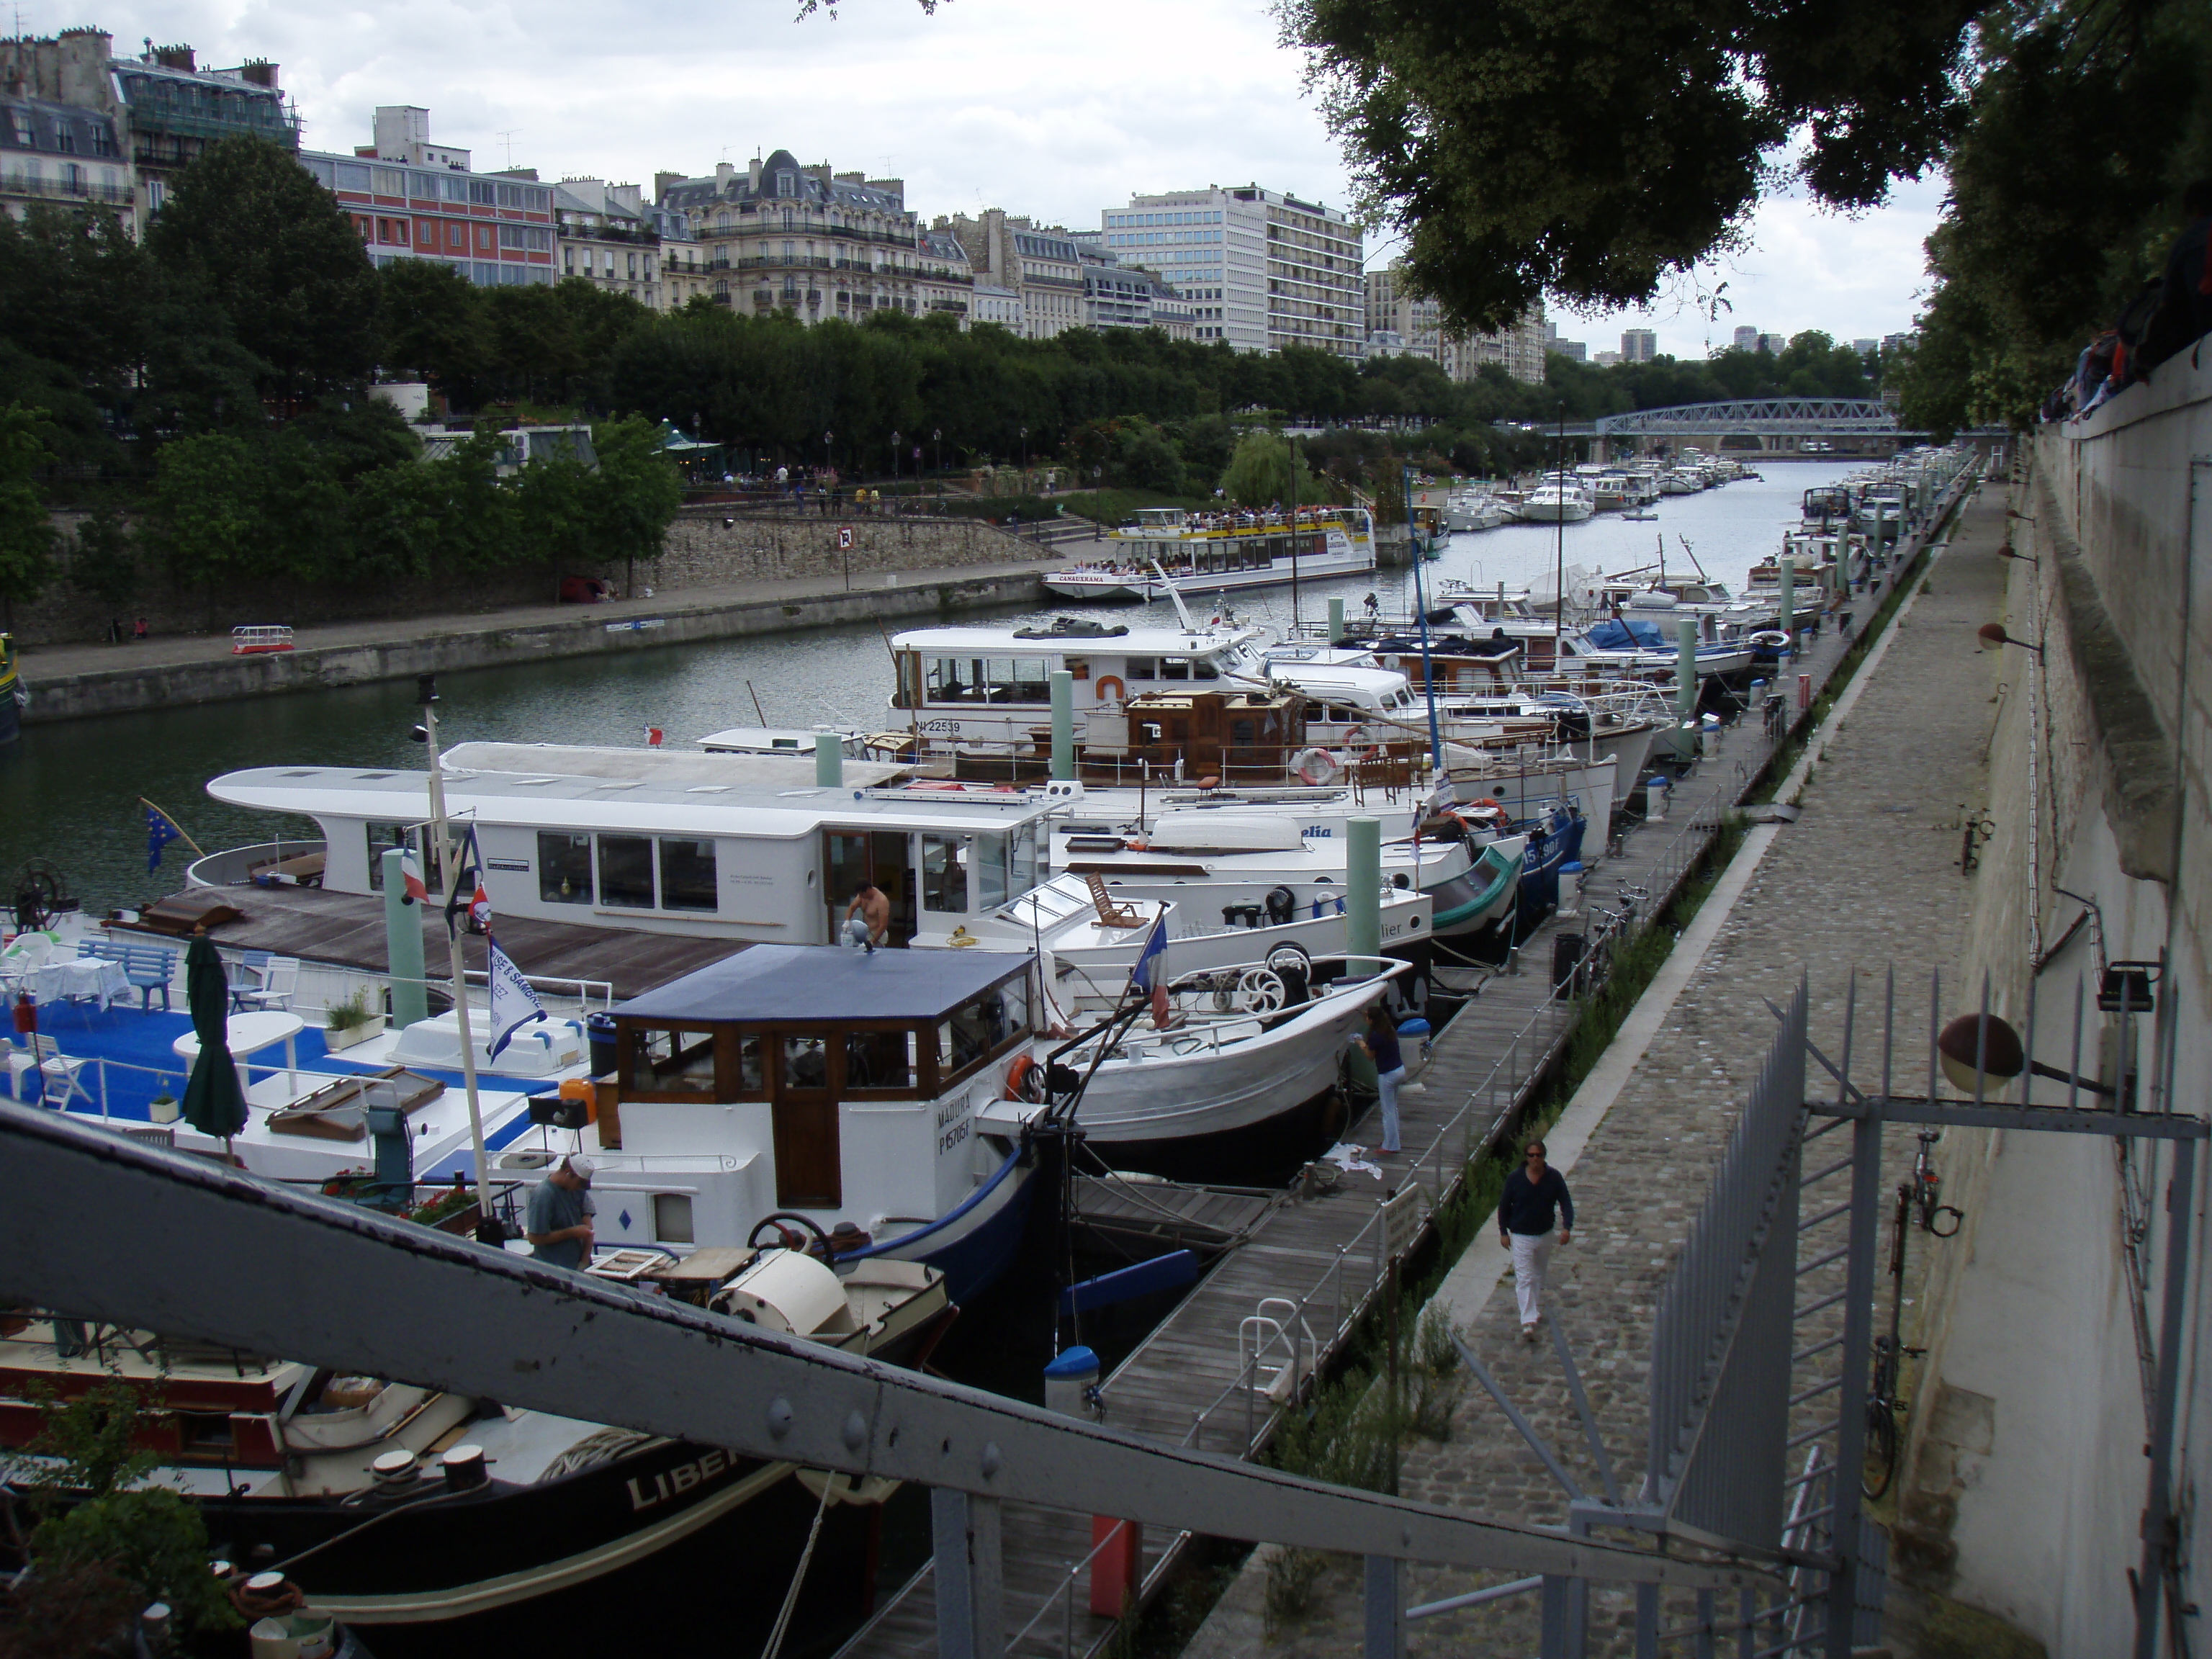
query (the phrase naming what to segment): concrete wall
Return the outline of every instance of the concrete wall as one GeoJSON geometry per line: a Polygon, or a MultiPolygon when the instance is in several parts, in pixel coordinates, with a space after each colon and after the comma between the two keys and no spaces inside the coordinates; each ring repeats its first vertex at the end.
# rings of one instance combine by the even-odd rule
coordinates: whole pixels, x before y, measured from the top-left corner
{"type": "MultiPolygon", "coordinates": [[[[558,585],[550,565],[537,563],[456,578],[351,584],[313,583],[275,576],[211,590],[173,581],[151,557],[142,562],[143,588],[127,606],[107,608],[69,581],[70,538],[82,515],[60,514],[54,521],[64,538],[58,559],[58,579],[37,602],[15,606],[13,632],[27,646],[100,641],[112,617],[126,624],[143,616],[155,635],[223,633],[241,623],[278,623],[297,627],[382,617],[469,616],[556,602],[558,585]]],[[[660,557],[638,562],[635,583],[662,595],[757,580],[1006,564],[1045,556],[1037,546],[979,520],[744,516],[726,526],[724,508],[684,508],[669,527],[660,557]],[[848,552],[836,546],[840,526],[851,527],[854,544],[848,552]]],[[[557,574],[602,577],[622,586],[630,576],[624,561],[564,563],[557,574]]]]}
{"type": "MultiPolygon", "coordinates": [[[[1991,662],[1990,838],[1974,882],[1968,982],[1946,999],[1948,1013],[1973,1007],[1986,971],[1994,1009],[2024,1027],[2033,981],[2035,1054],[2063,1068],[2069,1063],[2075,985],[2086,982],[2082,1073],[2111,1080],[2120,1066],[2122,1023],[2094,1006],[2102,963],[2166,958],[2159,1014],[2127,1032],[2127,1067],[2146,1078],[2138,1108],[2212,1115],[2212,988],[2206,895],[2212,888],[2212,812],[2206,787],[2212,704],[2212,372],[2177,360],[2086,422],[2040,431],[2027,444],[2011,493],[2015,549],[2003,624],[2044,653],[2007,646],[1991,662]]],[[[2172,1154],[2140,1143],[2122,1158],[2107,1140],[1950,1130],[1940,1157],[1951,1198],[1968,1212],[1957,1248],[1936,1253],[1918,1339],[1929,1349],[1918,1389],[1899,1541],[1901,1560],[1942,1589],[2017,1623],[2060,1656],[2123,1651],[2134,1616],[2127,1572],[2140,1561],[2148,1401],[2161,1297],[2172,1154]],[[2129,1212],[2142,1234],[2131,1261],[2121,1235],[2129,1212]]],[[[2181,1382],[2178,1480],[2212,1492],[2212,1304],[2206,1297],[2206,1159],[2200,1151],[2181,1382]]],[[[2212,1592],[2212,1527],[2184,1528],[2185,1602],[2212,1592]]],[[[2038,1084],[2037,1104],[2063,1104],[2063,1085],[2038,1084]]]]}

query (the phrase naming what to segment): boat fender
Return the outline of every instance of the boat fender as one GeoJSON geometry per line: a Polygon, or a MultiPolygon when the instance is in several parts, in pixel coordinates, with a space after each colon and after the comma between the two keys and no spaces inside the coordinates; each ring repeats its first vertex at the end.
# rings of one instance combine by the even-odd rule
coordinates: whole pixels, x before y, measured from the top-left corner
{"type": "Polygon", "coordinates": [[[1044,1100],[1044,1077],[1033,1056],[1025,1054],[1016,1056],[1009,1066],[1006,1078],[1006,1098],[1037,1103],[1044,1100]]]}
{"type": "Polygon", "coordinates": [[[1310,747],[1299,752],[1294,759],[1293,769],[1303,781],[1311,786],[1320,787],[1331,783],[1340,775],[1341,768],[1334,757],[1321,749],[1310,747]]]}
{"type": "Polygon", "coordinates": [[[1124,701],[1125,686],[1121,678],[1111,675],[1104,675],[1097,679],[1094,689],[1097,700],[1101,702],[1121,702],[1124,701]]]}

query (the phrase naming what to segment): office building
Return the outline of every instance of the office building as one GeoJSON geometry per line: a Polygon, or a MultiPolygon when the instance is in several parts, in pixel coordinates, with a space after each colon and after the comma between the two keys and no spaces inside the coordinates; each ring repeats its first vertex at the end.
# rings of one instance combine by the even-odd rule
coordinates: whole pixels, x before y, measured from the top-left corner
{"type": "Polygon", "coordinates": [[[1733,330],[1732,349],[1754,354],[1759,348],[1760,332],[1754,325],[1738,325],[1733,330]]]}
{"type": "Polygon", "coordinates": [[[1618,362],[1631,363],[1650,362],[1657,356],[1656,331],[1649,329],[1629,329],[1622,331],[1618,362]]]}
{"type": "Polygon", "coordinates": [[[447,264],[482,286],[539,285],[555,281],[554,191],[527,168],[485,176],[468,170],[469,152],[428,143],[427,112],[397,106],[376,111],[375,129],[380,142],[348,155],[301,151],[299,163],[335,195],[361,236],[372,263],[382,268],[398,259],[422,258],[447,264]]]}
{"type": "Polygon", "coordinates": [[[971,277],[956,246],[930,240],[905,204],[903,180],[835,172],[827,162],[802,166],[788,150],[779,149],[740,168],[723,162],[708,176],[656,173],[654,194],[661,207],[686,216],[701,251],[713,300],[759,317],[783,309],[809,325],[834,317],[856,322],[885,308],[918,315],[938,311],[965,319],[971,277]]]}
{"type": "Polygon", "coordinates": [[[1107,250],[1125,260],[1138,259],[1157,270],[1192,307],[1194,336],[1202,340],[1221,339],[1241,349],[1272,352],[1295,343],[1357,358],[1364,349],[1366,304],[1361,234],[1340,212],[1253,185],[1133,195],[1127,206],[1102,212],[1101,227],[1107,250]]]}
{"type": "Polygon", "coordinates": [[[1760,333],[1757,339],[1757,349],[1778,356],[1787,348],[1788,341],[1786,337],[1779,333],[1760,333]]]}
{"type": "Polygon", "coordinates": [[[1620,352],[1611,350],[1601,350],[1591,355],[1589,360],[1594,365],[1604,367],[1616,366],[1626,361],[1620,352]]]}
{"type": "Polygon", "coordinates": [[[1871,337],[1859,337],[1851,342],[1851,349],[1863,359],[1875,356],[1880,349],[1880,341],[1871,337]]]}

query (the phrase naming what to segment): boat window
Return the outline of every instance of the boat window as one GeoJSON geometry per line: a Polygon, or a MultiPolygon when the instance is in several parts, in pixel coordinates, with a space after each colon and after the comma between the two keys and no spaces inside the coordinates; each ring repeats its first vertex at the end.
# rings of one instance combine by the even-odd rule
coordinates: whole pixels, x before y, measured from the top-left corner
{"type": "Polygon", "coordinates": [[[667,910],[713,913],[719,908],[714,841],[663,837],[659,841],[661,908],[667,910]]]}
{"type": "Polygon", "coordinates": [[[763,1039],[757,1034],[738,1036],[735,1040],[738,1060],[738,1079],[740,1093],[746,1096],[758,1096],[765,1091],[765,1081],[763,1066],[763,1039]]]}
{"type": "Polygon", "coordinates": [[[819,1038],[793,1037],[785,1039],[782,1058],[782,1076],[785,1087],[793,1089],[826,1089],[829,1085],[827,1052],[819,1038]]]}
{"type": "Polygon", "coordinates": [[[1005,1012],[996,994],[988,993],[939,1023],[939,1085],[940,1089],[958,1073],[986,1058],[1006,1036],[1005,1012]]]}
{"type": "Polygon", "coordinates": [[[1003,1036],[1011,1036],[1024,1033],[1030,1029],[1028,980],[1025,975],[1010,981],[1001,986],[998,990],[1003,1036]]]}
{"type": "Polygon", "coordinates": [[[926,685],[927,698],[933,702],[953,702],[974,700],[981,696],[982,665],[981,660],[961,658],[939,658],[931,659],[926,685]]]}
{"type": "Polygon", "coordinates": [[[713,1096],[716,1091],[714,1032],[710,1029],[633,1026],[629,1028],[629,1073],[625,1090],[638,1096],[713,1096]]]}
{"type": "Polygon", "coordinates": [[[1038,860],[1038,831],[1036,823],[1018,825],[1012,833],[1009,870],[1011,891],[1016,894],[1024,893],[1035,888],[1041,878],[1038,860]]]}
{"type": "Polygon", "coordinates": [[[1158,679],[1158,676],[1156,664],[1153,659],[1133,657],[1126,660],[1125,678],[1130,681],[1158,679]]]}
{"type": "Polygon", "coordinates": [[[1191,678],[1191,665],[1189,659],[1179,658],[1163,659],[1160,664],[1158,678],[1165,681],[1182,681],[1191,678]]]}
{"type": "Polygon", "coordinates": [[[690,1244],[695,1243],[692,1198],[686,1194],[659,1194],[653,1197],[653,1238],[657,1243],[690,1244]]]}
{"type": "Polygon", "coordinates": [[[1220,668],[1212,659],[1201,659],[1194,661],[1192,665],[1192,675],[1196,680],[1207,681],[1218,679],[1220,674],[1220,668]]]}
{"type": "Polygon", "coordinates": [[[984,677],[981,694],[984,699],[994,702],[1042,702],[1049,700],[1049,684],[1047,659],[1040,657],[1021,658],[991,658],[983,660],[984,677]]]}
{"type": "Polygon", "coordinates": [[[926,835],[921,836],[921,899],[924,910],[951,914],[966,914],[969,908],[966,872],[962,854],[966,837],[926,835]]]}
{"type": "Polygon", "coordinates": [[[851,1030],[846,1037],[846,1081],[849,1090],[910,1093],[915,1089],[918,1039],[912,1030],[851,1030]]]}
{"type": "Polygon", "coordinates": [[[1026,891],[1028,888],[1018,886],[1009,889],[1008,836],[1000,834],[985,833],[974,836],[974,857],[975,870],[976,901],[979,910],[987,914],[1004,905],[1012,895],[1026,891]]]}
{"type": "Polygon", "coordinates": [[[593,898],[590,836],[556,832],[539,832],[537,836],[540,897],[544,902],[592,904],[593,898]]]}
{"type": "Polygon", "coordinates": [[[648,909],[654,908],[653,842],[650,837],[604,835],[599,837],[599,882],[601,904],[607,907],[648,909]]]}
{"type": "Polygon", "coordinates": [[[416,850],[427,888],[433,893],[442,891],[443,884],[434,842],[425,848],[424,838],[410,827],[401,823],[370,822],[365,824],[370,890],[383,891],[382,853],[394,848],[412,848],[416,850]]]}

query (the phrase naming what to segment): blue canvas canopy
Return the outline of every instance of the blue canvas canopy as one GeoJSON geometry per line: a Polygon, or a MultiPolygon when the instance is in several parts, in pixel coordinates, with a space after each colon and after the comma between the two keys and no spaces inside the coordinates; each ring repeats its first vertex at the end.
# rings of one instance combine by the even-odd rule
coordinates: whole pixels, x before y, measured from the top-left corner
{"type": "Polygon", "coordinates": [[[1666,638],[1656,623],[1641,620],[1611,619],[1596,623],[1587,630],[1587,638],[1592,646],[1603,650],[1644,649],[1661,650],[1670,648],[1672,642],[1666,638]]]}

